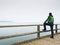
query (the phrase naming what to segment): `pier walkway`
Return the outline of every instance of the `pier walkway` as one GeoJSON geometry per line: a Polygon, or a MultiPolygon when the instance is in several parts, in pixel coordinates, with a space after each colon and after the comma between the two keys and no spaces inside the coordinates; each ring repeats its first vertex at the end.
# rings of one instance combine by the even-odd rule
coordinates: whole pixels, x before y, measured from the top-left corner
{"type": "Polygon", "coordinates": [[[29,41],[26,42],[13,44],[14,45],[60,45],[60,34],[56,34],[53,39],[51,38],[50,37],[50,36],[42,38],[43,39],[37,39],[29,41]]]}

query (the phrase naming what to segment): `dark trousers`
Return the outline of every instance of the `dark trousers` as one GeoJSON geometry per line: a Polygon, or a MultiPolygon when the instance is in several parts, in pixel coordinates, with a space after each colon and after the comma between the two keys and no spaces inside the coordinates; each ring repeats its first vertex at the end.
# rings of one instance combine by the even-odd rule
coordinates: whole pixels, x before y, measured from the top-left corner
{"type": "Polygon", "coordinates": [[[46,30],[46,25],[49,25],[51,30],[51,35],[52,39],[54,36],[53,27],[53,23],[44,23],[44,30],[46,30]]]}

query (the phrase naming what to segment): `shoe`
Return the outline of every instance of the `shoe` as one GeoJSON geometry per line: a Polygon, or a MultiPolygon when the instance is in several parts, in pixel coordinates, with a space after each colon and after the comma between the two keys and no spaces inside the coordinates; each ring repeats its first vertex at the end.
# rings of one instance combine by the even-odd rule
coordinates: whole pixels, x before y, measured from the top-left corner
{"type": "Polygon", "coordinates": [[[43,29],[44,33],[46,30],[43,29]]]}
{"type": "Polygon", "coordinates": [[[52,37],[51,35],[50,38],[54,39],[53,35],[52,37]]]}

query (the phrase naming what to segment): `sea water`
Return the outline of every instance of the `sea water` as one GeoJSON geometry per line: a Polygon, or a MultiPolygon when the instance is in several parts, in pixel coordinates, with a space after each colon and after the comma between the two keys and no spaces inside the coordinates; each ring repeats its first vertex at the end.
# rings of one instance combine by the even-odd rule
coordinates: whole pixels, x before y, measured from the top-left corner
{"type": "MultiPolygon", "coordinates": [[[[12,27],[4,28],[0,28],[0,36],[4,36],[11,35],[20,34],[32,32],[36,32],[37,30],[37,26],[30,26],[26,27],[12,27]]],[[[9,38],[1,40],[0,41],[0,45],[10,45],[11,44],[20,42],[28,40],[35,38],[37,38],[37,34],[33,34],[31,35],[21,36],[17,37],[9,38]]],[[[42,32],[44,33],[40,33],[41,38],[43,36],[50,35],[52,33],[50,32],[42,32]]],[[[2,25],[17,25],[17,23],[13,24],[15,23],[0,23],[2,25]]],[[[40,28],[41,32],[43,28],[43,27],[42,25],[40,28]]],[[[50,27],[46,28],[49,29],[50,29],[50,27]]],[[[19,23],[18,25],[20,25],[19,23]]],[[[22,23],[22,25],[23,25],[23,24],[22,23]]]]}

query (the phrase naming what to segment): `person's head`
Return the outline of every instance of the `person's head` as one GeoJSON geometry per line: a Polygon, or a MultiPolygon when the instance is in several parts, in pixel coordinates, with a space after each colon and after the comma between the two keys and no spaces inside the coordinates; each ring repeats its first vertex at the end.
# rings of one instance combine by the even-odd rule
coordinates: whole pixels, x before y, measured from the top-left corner
{"type": "Polygon", "coordinates": [[[50,11],[49,16],[52,16],[52,13],[50,11]]]}

